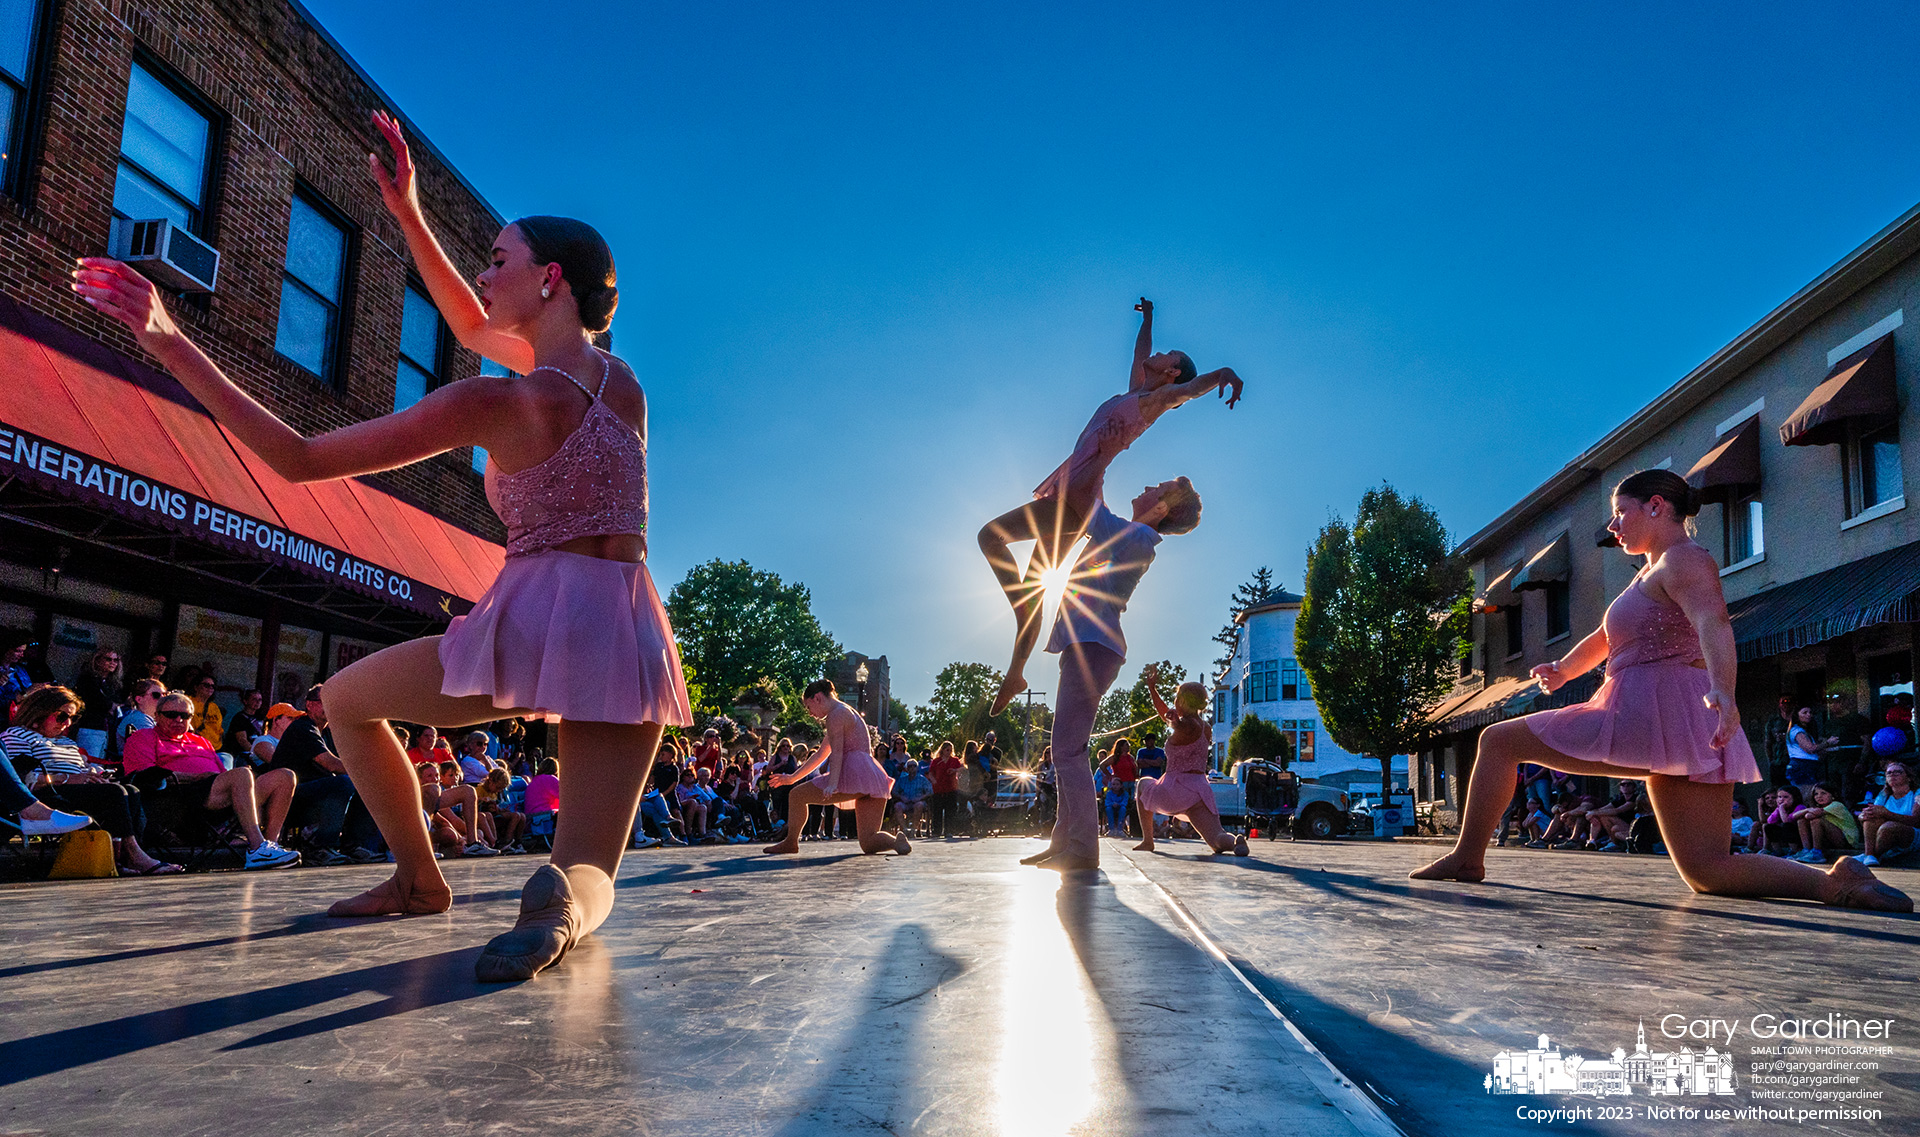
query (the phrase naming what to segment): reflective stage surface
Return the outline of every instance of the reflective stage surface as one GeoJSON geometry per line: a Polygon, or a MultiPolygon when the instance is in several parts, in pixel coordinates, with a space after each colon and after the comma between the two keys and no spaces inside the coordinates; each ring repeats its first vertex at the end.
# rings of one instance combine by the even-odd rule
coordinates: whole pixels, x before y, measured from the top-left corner
{"type": "MultiPolygon", "coordinates": [[[[1015,865],[1037,842],[924,843],[908,858],[855,856],[849,843],[807,843],[800,857],[770,861],[736,847],[632,853],[613,918],[556,969],[525,985],[482,988],[470,976],[480,943],[509,923],[533,857],[447,862],[457,904],[447,916],[364,922],[336,921],[316,913],[383,876],[384,866],[7,888],[0,986],[0,1133],[189,1133],[1172,1134],[1540,1132],[1514,1108],[1665,1103],[1707,1108],[1709,1098],[1490,1096],[1482,1084],[1497,1054],[1552,1043],[1601,1061],[1646,1018],[1657,1050],[1680,1049],[1653,1029],[1661,1014],[1745,1020],[1762,1011],[1900,1017],[1920,992],[1909,972],[1920,933],[1913,920],[1690,897],[1662,859],[1496,852],[1491,886],[1417,885],[1400,877],[1433,849],[1399,844],[1258,842],[1249,862],[1204,858],[1190,841],[1144,856],[1107,841],[1102,873],[1075,879],[1015,865]]],[[[1912,1029],[1902,1022],[1872,1087],[1892,1127],[1822,1123],[1823,1132],[1907,1132],[1918,1113],[1912,1029]]],[[[1707,1122],[1590,1122],[1556,1130],[1683,1133],[1707,1122]]],[[[1751,1106],[1743,1034],[1738,1093],[1711,1106],[1751,1106]]]]}

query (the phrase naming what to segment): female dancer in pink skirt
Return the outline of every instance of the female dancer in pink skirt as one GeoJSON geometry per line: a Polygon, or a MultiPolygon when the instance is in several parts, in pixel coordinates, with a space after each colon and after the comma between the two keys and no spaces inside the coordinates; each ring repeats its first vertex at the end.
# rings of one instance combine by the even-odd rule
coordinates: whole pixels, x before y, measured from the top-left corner
{"type": "Polygon", "coordinates": [[[1409,875],[1416,879],[1482,880],[1488,840],[1512,797],[1518,764],[1533,763],[1568,773],[1645,779],[1660,831],[1681,876],[1695,892],[1739,896],[1805,898],[1836,906],[1912,911],[1910,898],[1879,881],[1856,858],[1842,858],[1826,871],[1775,857],[1731,855],[1731,802],[1734,783],[1762,780],[1734,704],[1736,654],[1716,562],[1689,534],[1687,520],[1698,511],[1698,497],[1684,479],[1668,470],[1650,470],[1630,475],[1614,490],[1609,528],[1626,554],[1646,556],[1646,566],[1608,610],[1601,626],[1558,661],[1532,669],[1549,692],[1606,660],[1607,678],[1589,702],[1500,722],[1482,733],[1455,850],[1409,875]]]}
{"type": "Polygon", "coordinates": [[[1225,833],[1207,774],[1211,764],[1212,726],[1201,716],[1208,699],[1205,688],[1197,682],[1184,683],[1177,689],[1172,709],[1159,696],[1157,668],[1150,664],[1143,673],[1154,709],[1171,727],[1166,750],[1166,767],[1163,776],[1139,779],[1136,790],[1136,802],[1144,839],[1134,847],[1136,851],[1155,851],[1154,814],[1162,814],[1186,819],[1215,852],[1247,857],[1249,852],[1245,836],[1225,833]]]}
{"type": "Polygon", "coordinates": [[[519,923],[490,943],[475,967],[481,980],[524,979],[559,959],[578,938],[600,925],[612,907],[613,880],[664,725],[691,722],[672,631],[644,562],[646,551],[645,397],[630,368],[592,346],[591,336],[606,329],[617,301],[612,255],[597,233],[580,221],[531,216],[501,230],[475,296],[428,229],[415,195],[410,157],[396,122],[375,115],[395,157],[392,176],[370,155],[370,167],[443,316],[463,344],[521,374],[518,378],[473,377],[441,387],[404,410],[309,439],[300,436],[228,380],[174,324],[152,284],[118,261],[87,259],[74,286],[91,305],[122,320],[216,418],[283,477],[302,483],[390,469],[457,447],[487,448],[487,492],[508,531],[506,566],[478,604],[445,632],[368,655],[327,681],[327,705],[339,756],[396,857],[392,879],[331,909],[343,917],[443,912],[452,894],[434,859],[412,770],[387,723],[395,719],[453,727],[543,711],[559,714],[567,768],[551,860],[524,887],[519,923]]]}
{"type": "Polygon", "coordinates": [[[825,740],[810,759],[791,773],[775,774],[768,781],[772,788],[794,786],[788,797],[788,813],[782,841],[763,849],[769,855],[797,853],[809,806],[830,805],[854,812],[858,839],[863,852],[871,854],[891,851],[903,855],[911,852],[910,841],[880,828],[892,791],[893,781],[871,754],[872,743],[866,724],[858,712],[837,698],[837,690],[831,681],[823,678],[808,685],[803,694],[806,711],[825,724],[825,740]]]}
{"type": "Polygon", "coordinates": [[[1163,414],[1217,387],[1231,408],[1239,401],[1244,384],[1229,367],[1201,375],[1185,352],[1152,353],[1153,303],[1143,296],[1135,307],[1142,314],[1128,390],[1103,402],[1083,429],[1071,455],[1033,491],[1034,500],[988,522],[979,532],[979,545],[1016,614],[1017,629],[1013,657],[990,711],[997,715],[1027,685],[1023,669],[1038,641],[1043,605],[1039,575],[1055,566],[1083,535],[1096,503],[1102,498],[1105,468],[1163,414]],[[1008,546],[1025,540],[1036,541],[1025,576],[1008,546]]]}

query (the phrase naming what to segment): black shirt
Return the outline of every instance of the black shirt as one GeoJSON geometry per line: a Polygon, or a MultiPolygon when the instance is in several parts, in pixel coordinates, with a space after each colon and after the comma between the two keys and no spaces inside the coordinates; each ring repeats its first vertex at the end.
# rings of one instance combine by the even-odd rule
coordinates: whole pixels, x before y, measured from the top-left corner
{"type": "Polygon", "coordinates": [[[225,747],[230,753],[250,757],[252,744],[255,739],[265,732],[266,727],[261,718],[241,710],[236,712],[228,721],[228,729],[225,740],[225,747]]]}
{"type": "Polygon", "coordinates": [[[83,708],[74,726],[80,729],[108,731],[121,686],[119,673],[102,678],[89,665],[74,681],[72,688],[82,701],[83,708]]]}
{"type": "Polygon", "coordinates": [[[299,782],[332,776],[334,772],[323,767],[315,759],[320,754],[332,754],[318,727],[310,718],[303,716],[294,720],[285,730],[263,770],[291,769],[299,782]]]}

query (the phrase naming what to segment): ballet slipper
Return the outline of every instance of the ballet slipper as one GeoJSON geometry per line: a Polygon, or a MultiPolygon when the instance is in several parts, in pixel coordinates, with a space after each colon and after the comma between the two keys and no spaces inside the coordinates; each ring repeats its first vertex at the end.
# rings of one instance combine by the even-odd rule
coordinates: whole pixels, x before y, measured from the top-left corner
{"type": "Polygon", "coordinates": [[[1836,861],[1826,874],[1833,887],[1824,903],[1833,906],[1906,913],[1914,910],[1913,901],[1904,893],[1877,879],[1869,868],[1849,855],[1836,861]]]}
{"type": "Polygon", "coordinates": [[[539,867],[523,888],[519,918],[513,928],[490,941],[475,964],[476,979],[483,982],[508,982],[527,979],[558,961],[578,939],[581,916],[567,876],[560,868],[550,864],[539,867]]]}
{"type": "Polygon", "coordinates": [[[1041,863],[1043,867],[1066,873],[1074,873],[1093,872],[1098,870],[1099,864],[1097,857],[1079,856],[1062,853],[1053,856],[1041,863]]]}
{"type": "Polygon", "coordinates": [[[1465,864],[1459,853],[1454,852],[1408,874],[1410,879],[1425,880],[1452,880],[1465,883],[1480,883],[1485,877],[1485,864],[1472,866],[1465,864]]]}
{"type": "Polygon", "coordinates": [[[1026,866],[1035,866],[1042,865],[1056,855],[1056,850],[1050,848],[1038,853],[1020,859],[1019,864],[1026,866]]]}
{"type": "Polygon", "coordinates": [[[443,882],[438,889],[424,888],[402,889],[396,876],[357,896],[335,902],[328,910],[328,915],[336,917],[366,917],[388,915],[436,914],[445,912],[451,908],[451,891],[443,882]]]}

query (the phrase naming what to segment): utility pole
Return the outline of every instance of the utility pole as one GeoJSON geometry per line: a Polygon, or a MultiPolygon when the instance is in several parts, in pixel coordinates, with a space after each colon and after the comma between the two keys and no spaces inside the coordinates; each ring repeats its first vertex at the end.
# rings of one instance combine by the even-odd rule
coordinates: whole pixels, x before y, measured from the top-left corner
{"type": "Polygon", "coordinates": [[[1033,767],[1031,752],[1031,741],[1034,730],[1032,722],[1033,699],[1035,695],[1045,696],[1048,692],[1037,692],[1029,688],[1023,693],[1026,701],[1023,723],[1022,765],[1031,771],[1033,767]]]}

